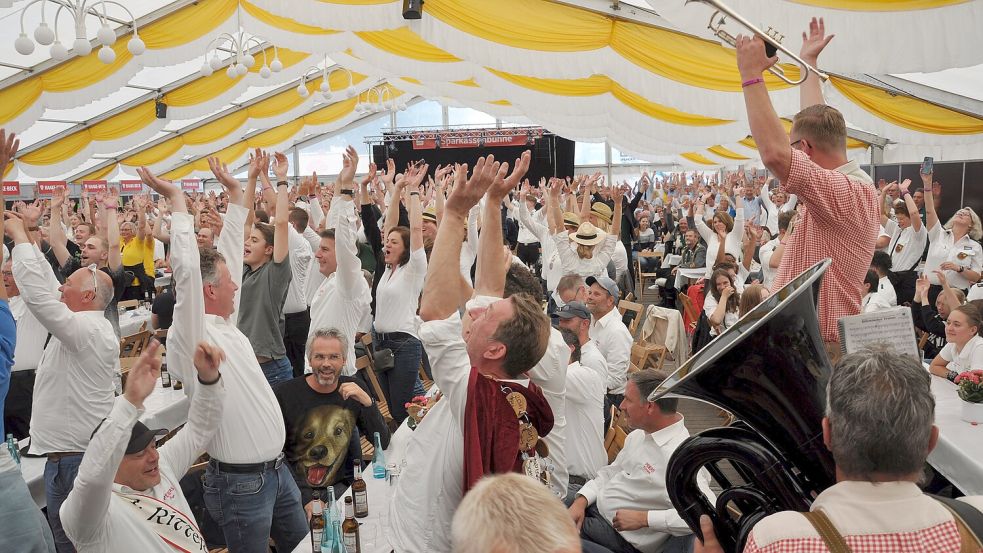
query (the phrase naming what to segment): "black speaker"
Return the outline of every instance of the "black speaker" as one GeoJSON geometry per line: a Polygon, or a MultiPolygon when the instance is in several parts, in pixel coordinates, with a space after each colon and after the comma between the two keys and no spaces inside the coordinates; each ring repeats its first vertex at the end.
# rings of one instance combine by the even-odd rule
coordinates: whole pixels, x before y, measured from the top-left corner
{"type": "Polygon", "coordinates": [[[421,19],[422,17],[423,6],[424,0],[403,0],[403,17],[408,20],[415,19],[421,19]]]}
{"type": "Polygon", "coordinates": [[[155,102],[156,114],[157,119],[166,119],[167,115],[167,105],[159,100],[155,102]]]}

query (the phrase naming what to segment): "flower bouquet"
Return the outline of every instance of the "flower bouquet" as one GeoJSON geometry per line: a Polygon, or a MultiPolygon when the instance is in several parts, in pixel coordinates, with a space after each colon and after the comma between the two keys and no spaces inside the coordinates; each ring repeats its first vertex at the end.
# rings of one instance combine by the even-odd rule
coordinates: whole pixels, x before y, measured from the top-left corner
{"type": "Polygon", "coordinates": [[[958,387],[958,396],[963,400],[961,417],[964,421],[969,422],[974,424],[983,423],[983,370],[977,369],[976,370],[966,371],[958,375],[954,380],[955,383],[958,387]]]}
{"type": "Polygon", "coordinates": [[[419,424],[427,413],[440,399],[442,395],[438,394],[432,397],[420,396],[413,397],[410,402],[406,403],[405,407],[409,416],[409,420],[408,424],[412,430],[419,424]]]}

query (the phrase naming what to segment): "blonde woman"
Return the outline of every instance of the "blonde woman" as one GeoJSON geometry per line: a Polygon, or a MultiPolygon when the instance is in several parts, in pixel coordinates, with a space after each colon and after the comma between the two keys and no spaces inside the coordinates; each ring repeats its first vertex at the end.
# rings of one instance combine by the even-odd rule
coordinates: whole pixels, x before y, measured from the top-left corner
{"type": "MultiPolygon", "coordinates": [[[[553,236],[562,266],[565,274],[576,274],[582,277],[607,275],[607,266],[614,256],[620,237],[620,225],[613,225],[613,232],[607,233],[588,221],[581,223],[576,232],[569,233],[564,229],[553,236]]],[[[613,194],[615,202],[614,219],[620,221],[622,210],[622,190],[615,188],[613,194]]],[[[563,218],[559,210],[559,201],[552,201],[550,207],[555,221],[563,218]]],[[[550,193],[558,196],[560,187],[555,187],[550,193]]]]}
{"type": "Polygon", "coordinates": [[[979,217],[971,207],[964,207],[958,210],[943,227],[939,220],[931,187],[933,178],[932,172],[921,176],[924,187],[924,202],[926,214],[926,226],[928,230],[929,247],[923,274],[928,276],[931,285],[928,292],[929,304],[933,304],[942,289],[942,284],[934,271],[943,271],[949,286],[966,291],[979,281],[983,270],[983,249],[978,241],[983,237],[983,228],[979,217]]]}
{"type": "MultiPolygon", "coordinates": [[[[725,247],[725,252],[731,254],[736,260],[740,261],[742,256],[742,241],[744,234],[744,213],[742,201],[743,187],[738,187],[735,191],[736,216],[732,218],[726,211],[718,210],[711,219],[712,228],[705,223],[703,218],[705,207],[704,199],[696,203],[696,215],[694,219],[696,228],[707,245],[707,252],[717,252],[720,244],[718,234],[726,232],[725,247]]],[[[705,277],[710,278],[712,271],[712,264],[708,262],[705,277]]]]}

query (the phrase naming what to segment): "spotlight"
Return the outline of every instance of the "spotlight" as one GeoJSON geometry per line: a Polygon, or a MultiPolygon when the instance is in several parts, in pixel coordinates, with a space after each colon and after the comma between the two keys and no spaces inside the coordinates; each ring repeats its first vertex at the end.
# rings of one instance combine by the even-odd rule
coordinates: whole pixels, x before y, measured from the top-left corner
{"type": "Polygon", "coordinates": [[[422,18],[422,15],[424,0],[403,0],[403,18],[409,20],[417,20],[422,18]]]}
{"type": "Polygon", "coordinates": [[[167,115],[167,106],[162,100],[158,100],[155,102],[156,116],[159,119],[166,119],[167,115]]]}

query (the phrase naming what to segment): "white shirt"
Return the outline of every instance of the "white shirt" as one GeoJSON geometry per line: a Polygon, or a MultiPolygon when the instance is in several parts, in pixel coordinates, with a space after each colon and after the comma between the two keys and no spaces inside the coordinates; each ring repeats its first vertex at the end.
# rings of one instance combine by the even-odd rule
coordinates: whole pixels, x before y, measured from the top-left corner
{"type": "Polygon", "coordinates": [[[605,381],[594,369],[583,366],[580,362],[574,361],[567,367],[566,384],[566,420],[568,427],[577,431],[568,433],[566,447],[568,474],[584,477],[589,480],[597,476],[597,472],[607,464],[607,454],[604,448],[604,397],[606,390],[605,381]]]}
{"type": "Polygon", "coordinates": [[[912,225],[910,225],[902,230],[895,221],[889,220],[885,227],[886,232],[891,235],[888,252],[891,256],[892,262],[892,271],[901,272],[915,269],[925,249],[928,234],[923,224],[916,233],[912,225]]]}
{"type": "Polygon", "coordinates": [[[113,380],[119,356],[119,342],[110,322],[104,317],[104,310],[73,312],[59,300],[58,283],[48,262],[34,245],[17,244],[12,251],[13,271],[22,298],[32,313],[47,331],[35,337],[42,345],[48,331],[53,335],[38,363],[34,391],[31,424],[31,452],[38,454],[53,452],[80,452],[86,449],[91,433],[112,407],[114,392],[113,380]]]}
{"type": "Polygon", "coordinates": [[[583,277],[594,276],[607,276],[607,266],[615,254],[619,240],[613,235],[609,234],[604,237],[603,241],[594,246],[593,255],[590,259],[581,259],[577,253],[577,244],[571,240],[566,230],[562,230],[553,236],[564,274],[576,274],[583,277]]]}
{"type": "Polygon", "coordinates": [[[770,289],[778,269],[770,267],[770,262],[775,251],[780,242],[778,238],[775,238],[760,247],[759,254],[760,263],[763,276],[763,285],[766,289],[770,289]]]}
{"type": "MultiPolygon", "coordinates": [[[[709,319],[718,306],[718,301],[711,292],[705,295],[704,306],[704,311],[708,319],[709,319]]],[[[720,326],[721,333],[735,324],[739,319],[738,312],[734,311],[726,311],[722,322],[720,326]]],[[[710,335],[714,336],[718,335],[717,327],[711,324],[710,335]]],[[[735,289],[740,293],[740,289],[735,285],[735,289]]]]}
{"type": "MultiPolygon", "coordinates": [[[[138,512],[127,504],[127,500],[113,492],[151,496],[171,506],[192,523],[198,525],[180,486],[180,480],[200,455],[219,424],[225,402],[223,378],[216,384],[201,387],[190,407],[188,424],[170,440],[158,449],[160,482],[150,489],[137,491],[113,481],[125,452],[132,428],[143,410],[135,407],[122,396],[118,397],[111,412],[92,439],[91,446],[83,458],[72,490],[61,507],[60,514],[65,531],[79,552],[106,553],[138,551],[145,552],[174,553],[175,549],[161,538],[138,512]]],[[[174,525],[174,519],[168,518],[166,524],[174,525]]],[[[199,551],[208,551],[203,543],[199,551]]]]}
{"type": "Polygon", "coordinates": [[[897,298],[895,289],[888,276],[879,277],[878,285],[878,289],[877,293],[880,295],[882,300],[890,306],[893,307],[897,305],[897,298]]]}
{"type": "MultiPolygon", "coordinates": [[[[522,244],[530,244],[539,241],[538,235],[534,232],[523,218],[519,215],[518,219],[519,227],[517,241],[522,244]]],[[[528,212],[529,208],[527,202],[516,199],[513,203],[512,209],[510,209],[511,214],[524,210],[528,212]]],[[[540,209],[530,216],[540,225],[546,225],[546,220],[545,209],[540,209]]]]}
{"type": "MultiPolygon", "coordinates": [[[[257,361],[248,338],[239,330],[233,320],[205,313],[199,255],[191,216],[185,213],[174,213],[172,217],[171,260],[173,279],[177,301],[167,343],[168,368],[184,383],[189,396],[193,398],[198,388],[193,366],[193,354],[199,342],[206,341],[223,349],[226,357],[220,368],[228,398],[220,426],[205,448],[210,456],[221,462],[236,464],[258,463],[275,459],[282,450],[285,439],[285,429],[278,402],[257,361]]],[[[237,227],[230,228],[228,218],[223,233],[237,234],[237,227]]],[[[231,270],[233,275],[242,271],[231,270]]]]}
{"type": "MultiPolygon", "coordinates": [[[[695,217],[695,226],[707,246],[707,258],[705,279],[711,278],[719,246],[719,239],[715,231],[707,225],[703,218],[695,217]]],[[[744,233],[744,208],[737,208],[733,229],[727,234],[725,244],[725,253],[729,253],[734,256],[735,260],[740,261],[742,257],[742,241],[744,233]]]]}
{"type": "Polygon", "coordinates": [[[364,316],[370,312],[371,290],[362,274],[361,263],[358,257],[354,233],[354,212],[351,208],[352,201],[336,198],[332,206],[333,211],[336,204],[347,204],[338,208],[342,210],[335,231],[335,254],[337,266],[335,272],[325,279],[315,293],[311,303],[311,320],[309,336],[313,335],[318,329],[337,328],[348,338],[348,347],[343,375],[352,376],[355,372],[354,337],[364,316]]]}
{"type": "Polygon", "coordinates": [[[552,240],[547,226],[530,215],[529,211],[525,204],[520,202],[518,209],[519,220],[535,235],[542,248],[542,275],[549,291],[555,291],[560,279],[564,276],[563,266],[558,254],[556,241],[552,240]]]}
{"type": "Polygon", "coordinates": [[[376,311],[374,323],[375,330],[380,333],[401,332],[416,336],[415,319],[428,267],[426,254],[423,248],[411,252],[409,260],[405,265],[397,266],[395,270],[387,266],[378,284],[376,291],[376,311]]]}
{"type": "Polygon", "coordinates": [[[616,248],[612,257],[612,261],[614,262],[616,275],[615,280],[617,281],[628,269],[628,255],[624,243],[619,239],[616,244],[616,248]]]}
{"type": "Polygon", "coordinates": [[[461,273],[464,278],[469,284],[473,285],[471,273],[472,266],[475,264],[477,254],[478,234],[478,228],[477,219],[479,210],[478,206],[473,206],[469,213],[467,228],[467,237],[462,246],[460,257],[460,265],[461,273]]]}
{"type": "Polygon", "coordinates": [[[623,394],[625,389],[628,368],[633,340],[631,334],[622,321],[621,316],[617,309],[613,309],[599,319],[592,317],[592,323],[589,330],[590,336],[607,362],[608,371],[606,385],[609,394],[623,394]]]}
{"type": "Polygon", "coordinates": [[[865,295],[862,299],[861,313],[868,313],[886,310],[892,307],[878,292],[872,292],[865,295]]]}
{"type": "Polygon", "coordinates": [[[983,299],[983,282],[974,285],[970,287],[966,297],[967,301],[972,301],[978,299],[983,299]]]}
{"type": "MultiPolygon", "coordinates": [[[[937,222],[933,228],[928,231],[929,247],[923,274],[927,276],[931,284],[941,285],[935,272],[943,262],[950,262],[976,272],[983,270],[983,248],[980,243],[971,239],[968,235],[964,235],[958,242],[954,242],[953,231],[944,228],[937,222]]],[[[955,288],[967,289],[973,285],[960,271],[946,270],[944,274],[949,285],[955,288]]]]}
{"type": "Polygon", "coordinates": [[[969,370],[983,369],[983,337],[977,336],[973,336],[958,352],[955,343],[947,343],[938,354],[943,359],[948,362],[946,369],[961,372],[969,370]]]}
{"type": "Polygon", "coordinates": [[[288,228],[289,253],[288,258],[292,276],[288,289],[283,308],[284,314],[291,314],[305,311],[307,307],[307,302],[304,294],[309,266],[313,258],[312,248],[306,238],[295,230],[291,223],[288,228]]]}
{"type": "Polygon", "coordinates": [[[594,371],[606,382],[608,377],[608,364],[598,348],[595,340],[591,339],[581,345],[581,359],[580,364],[584,367],[589,368],[594,371]]]}
{"type": "MultiPolygon", "coordinates": [[[[670,535],[683,536],[692,532],[670,502],[665,479],[668,462],[674,451],[690,435],[680,414],[680,421],[653,433],[647,433],[641,429],[632,431],[626,438],[624,446],[613,463],[600,469],[596,478],[588,482],[577,494],[588,500],[588,505],[596,503],[599,511],[612,524],[617,509],[648,510],[648,527],[633,531],[619,532],[622,537],[643,553],[654,553],[660,550],[670,535]]],[[[704,468],[698,474],[699,486],[712,505],[715,500],[704,468]]]]}
{"type": "MultiPolygon", "coordinates": [[[[549,449],[548,461],[552,463],[554,469],[551,478],[551,487],[555,495],[562,499],[566,497],[569,478],[567,467],[567,440],[566,399],[567,391],[566,384],[570,352],[569,347],[558,330],[551,327],[549,340],[544,356],[528,373],[531,381],[540,387],[553,413],[554,423],[551,431],[543,438],[549,449]]],[[[481,302],[489,305],[498,298],[486,298],[481,302]]],[[[469,308],[473,304],[469,302],[469,308]]]]}
{"type": "Polygon", "coordinates": [[[46,337],[48,332],[28,308],[22,297],[19,295],[9,298],[9,304],[10,310],[16,322],[17,336],[14,358],[14,364],[11,368],[11,372],[37,369],[43,353],[45,340],[40,337],[46,337]]]}

